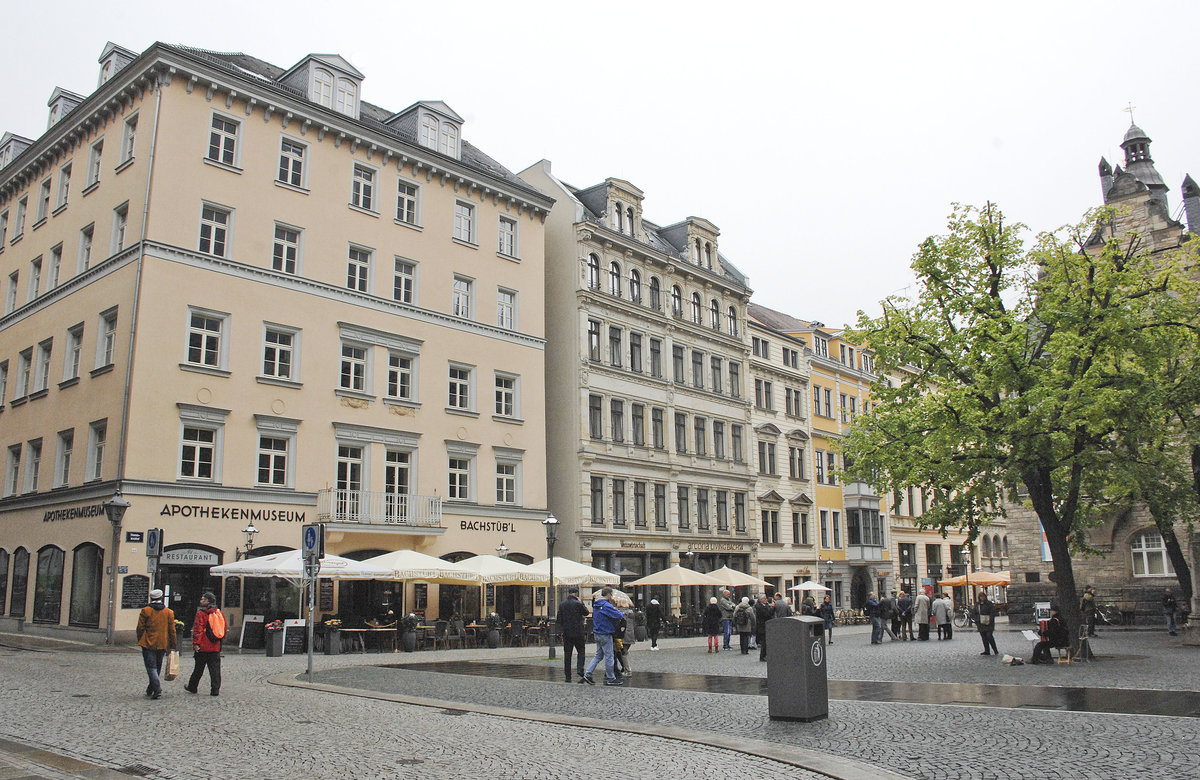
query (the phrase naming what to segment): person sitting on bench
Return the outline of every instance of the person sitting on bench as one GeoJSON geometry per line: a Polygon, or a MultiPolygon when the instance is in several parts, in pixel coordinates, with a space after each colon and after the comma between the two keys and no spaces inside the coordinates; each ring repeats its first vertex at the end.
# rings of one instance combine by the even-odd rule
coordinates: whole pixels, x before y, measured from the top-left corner
{"type": "Polygon", "coordinates": [[[1048,664],[1053,663],[1051,655],[1051,648],[1066,648],[1070,645],[1069,635],[1065,624],[1059,614],[1058,605],[1051,604],[1050,609],[1051,616],[1048,622],[1041,641],[1035,645],[1030,664],[1048,664]]]}

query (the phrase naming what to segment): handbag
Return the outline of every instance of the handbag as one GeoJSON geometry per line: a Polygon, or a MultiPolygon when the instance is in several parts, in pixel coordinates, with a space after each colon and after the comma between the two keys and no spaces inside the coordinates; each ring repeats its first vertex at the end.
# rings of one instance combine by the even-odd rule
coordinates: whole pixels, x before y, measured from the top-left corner
{"type": "Polygon", "coordinates": [[[166,673],[163,678],[167,681],[174,681],[179,675],[180,658],[177,650],[173,650],[169,653],[166,673]]]}

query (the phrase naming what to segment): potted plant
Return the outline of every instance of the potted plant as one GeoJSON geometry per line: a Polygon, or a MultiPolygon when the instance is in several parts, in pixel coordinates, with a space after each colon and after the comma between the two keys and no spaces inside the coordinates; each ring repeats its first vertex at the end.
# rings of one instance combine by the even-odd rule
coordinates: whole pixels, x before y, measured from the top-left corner
{"type": "Polygon", "coordinates": [[[269,657],[278,657],[284,655],[284,624],[282,620],[275,620],[264,625],[266,654],[269,657]]]}
{"type": "Polygon", "coordinates": [[[337,618],[324,621],[325,631],[325,635],[324,650],[326,655],[340,654],[342,648],[340,634],[341,620],[337,618]]]}
{"type": "Polygon", "coordinates": [[[487,633],[487,647],[494,649],[498,647],[500,635],[499,630],[504,627],[506,621],[493,611],[486,617],[487,633]]]}
{"type": "Polygon", "coordinates": [[[633,614],[635,629],[635,641],[641,642],[646,640],[647,636],[646,620],[646,616],[644,611],[640,609],[636,609],[633,614]]]}
{"type": "Polygon", "coordinates": [[[416,648],[416,631],[419,625],[419,620],[415,614],[411,612],[399,619],[399,629],[401,633],[401,639],[402,647],[405,652],[414,652],[416,648]]]}

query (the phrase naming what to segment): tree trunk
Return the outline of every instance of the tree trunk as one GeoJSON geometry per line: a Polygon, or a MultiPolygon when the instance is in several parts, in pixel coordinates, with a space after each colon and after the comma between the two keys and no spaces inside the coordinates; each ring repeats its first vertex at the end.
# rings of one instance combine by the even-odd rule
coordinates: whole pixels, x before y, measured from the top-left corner
{"type": "Polygon", "coordinates": [[[1193,593],[1192,591],[1191,570],[1184,552],[1173,527],[1168,523],[1164,523],[1165,527],[1160,527],[1160,532],[1164,541],[1168,556],[1175,571],[1184,599],[1190,604],[1193,593]]]}
{"type": "MultiPolygon", "coordinates": [[[[1062,521],[1055,512],[1048,479],[1038,479],[1043,473],[1025,480],[1035,511],[1038,515],[1050,549],[1053,565],[1052,579],[1055,583],[1059,612],[1066,624],[1073,655],[1080,656],[1080,638],[1082,622],[1069,545],[1069,532],[1070,524],[1062,521]]],[[[1090,645],[1085,652],[1086,657],[1091,658],[1090,645]]]]}

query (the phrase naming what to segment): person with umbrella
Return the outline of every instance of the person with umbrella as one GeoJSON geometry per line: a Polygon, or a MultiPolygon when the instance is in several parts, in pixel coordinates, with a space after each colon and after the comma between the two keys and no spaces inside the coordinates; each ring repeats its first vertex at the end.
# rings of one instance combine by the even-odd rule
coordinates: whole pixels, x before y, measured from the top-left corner
{"type": "Polygon", "coordinates": [[[614,671],[613,637],[617,630],[617,625],[625,616],[609,600],[613,594],[612,587],[605,587],[601,592],[601,597],[594,602],[593,619],[593,631],[597,647],[594,657],[589,663],[580,681],[589,685],[594,685],[593,673],[602,658],[605,664],[605,686],[619,686],[623,683],[616,677],[614,671]]]}

